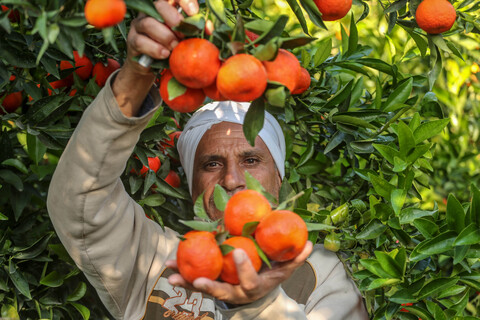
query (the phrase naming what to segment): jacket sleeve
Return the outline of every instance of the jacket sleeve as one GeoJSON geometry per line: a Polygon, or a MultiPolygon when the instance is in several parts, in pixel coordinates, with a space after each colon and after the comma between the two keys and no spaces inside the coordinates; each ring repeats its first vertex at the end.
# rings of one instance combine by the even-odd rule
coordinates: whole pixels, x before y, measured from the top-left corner
{"type": "Polygon", "coordinates": [[[322,245],[316,245],[311,255],[307,261],[314,271],[316,284],[305,305],[297,303],[287,295],[281,286],[271,292],[263,298],[253,303],[233,309],[218,308],[224,317],[231,320],[261,319],[290,320],[300,320],[304,319],[313,320],[368,320],[368,315],[364,306],[362,296],[351,279],[347,275],[342,263],[334,253],[326,250],[322,245]]]}
{"type": "MultiPolygon", "coordinates": [[[[130,319],[141,318],[145,310],[146,300],[164,266],[165,261],[174,249],[178,241],[175,233],[169,229],[162,230],[158,224],[146,218],[143,210],[126,192],[120,178],[141,132],[149,121],[155,109],[151,110],[142,116],[129,118],[122,114],[114,96],[110,84],[112,76],[100,93],[84,113],[59,161],[50,185],[47,200],[47,207],[56,232],[72,258],[94,286],[103,302],[116,319],[130,319]]],[[[158,91],[152,88],[148,98],[153,105],[158,106],[160,102],[158,91]]]]}

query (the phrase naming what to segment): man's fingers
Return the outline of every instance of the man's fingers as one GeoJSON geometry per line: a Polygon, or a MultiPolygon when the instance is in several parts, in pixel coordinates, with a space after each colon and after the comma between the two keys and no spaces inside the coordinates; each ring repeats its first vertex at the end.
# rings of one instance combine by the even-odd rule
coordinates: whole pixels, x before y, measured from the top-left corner
{"type": "Polygon", "coordinates": [[[171,269],[177,270],[178,269],[177,262],[176,260],[167,260],[165,264],[166,266],[167,267],[171,269]]]}
{"type": "Polygon", "coordinates": [[[154,19],[155,18],[147,17],[138,21],[135,25],[135,30],[137,33],[145,35],[169,50],[171,50],[179,43],[177,38],[170,28],[154,19]]]}
{"type": "Polygon", "coordinates": [[[197,1],[195,0],[176,0],[182,9],[190,16],[197,14],[199,10],[199,6],[197,1]]]}
{"type": "Polygon", "coordinates": [[[164,59],[168,57],[171,51],[166,47],[159,43],[144,35],[136,33],[133,31],[131,31],[127,40],[134,56],[138,55],[139,53],[143,53],[155,59],[164,59]]]}
{"type": "Polygon", "coordinates": [[[155,2],[155,6],[160,15],[163,17],[165,24],[172,28],[176,26],[183,20],[183,16],[178,12],[177,8],[176,8],[166,1],[163,0],[155,2]]]}
{"type": "Polygon", "coordinates": [[[170,285],[175,286],[180,286],[187,289],[194,291],[197,291],[197,289],[184,279],[181,275],[176,273],[168,277],[168,281],[170,285]]]}
{"type": "Polygon", "coordinates": [[[233,252],[233,258],[237,269],[237,273],[242,289],[247,293],[257,290],[260,283],[260,278],[258,274],[254,268],[250,260],[244,250],[240,249],[235,249],[233,252]]]}

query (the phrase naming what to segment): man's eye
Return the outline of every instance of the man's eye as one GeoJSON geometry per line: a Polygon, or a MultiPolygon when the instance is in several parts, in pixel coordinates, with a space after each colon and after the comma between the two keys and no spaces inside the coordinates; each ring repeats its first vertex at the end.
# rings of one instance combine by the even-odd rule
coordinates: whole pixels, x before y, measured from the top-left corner
{"type": "Polygon", "coordinates": [[[218,166],[218,163],[216,162],[209,162],[204,166],[207,168],[214,168],[218,166]]]}
{"type": "Polygon", "coordinates": [[[259,160],[255,158],[248,158],[244,161],[248,164],[255,164],[259,162],[259,160]]]}

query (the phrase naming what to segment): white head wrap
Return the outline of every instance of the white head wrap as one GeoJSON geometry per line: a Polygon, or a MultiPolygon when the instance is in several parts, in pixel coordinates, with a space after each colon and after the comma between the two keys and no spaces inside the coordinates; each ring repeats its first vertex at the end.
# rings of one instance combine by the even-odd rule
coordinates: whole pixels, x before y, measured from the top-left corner
{"type": "MultiPolygon", "coordinates": [[[[197,147],[204,134],[213,125],[222,122],[229,122],[243,124],[244,119],[250,105],[250,103],[241,103],[229,101],[222,101],[207,104],[195,112],[186,125],[178,140],[177,146],[182,166],[186,174],[190,192],[192,194],[192,186],[194,162],[197,147]]],[[[286,152],[284,135],[280,126],[276,119],[269,113],[265,111],[265,118],[264,125],[259,135],[269,150],[274,160],[282,179],[285,173],[285,169],[284,165],[286,152]]]]}

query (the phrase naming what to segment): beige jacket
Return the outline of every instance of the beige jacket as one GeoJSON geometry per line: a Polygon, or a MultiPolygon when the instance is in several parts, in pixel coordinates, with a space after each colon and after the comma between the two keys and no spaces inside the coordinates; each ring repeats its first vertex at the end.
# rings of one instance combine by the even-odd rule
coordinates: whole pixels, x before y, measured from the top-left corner
{"type": "MultiPolygon", "coordinates": [[[[236,319],[240,320],[255,319],[368,319],[362,299],[355,285],[347,276],[342,264],[334,254],[317,245],[308,261],[289,280],[260,300],[234,309],[223,308],[224,304],[200,293],[170,286],[166,279],[171,271],[164,266],[167,259],[174,259],[178,242],[177,233],[167,228],[164,232],[158,224],[146,218],[143,209],[127,193],[120,179],[140,134],[151,117],[154,109],[140,117],[127,118],[120,112],[109,82],[85,112],[63,154],[51,182],[47,203],[50,216],[59,237],[73,259],[95,288],[106,307],[116,319],[236,319]]],[[[158,90],[152,89],[150,93],[156,107],[160,102],[158,90]]]]}

